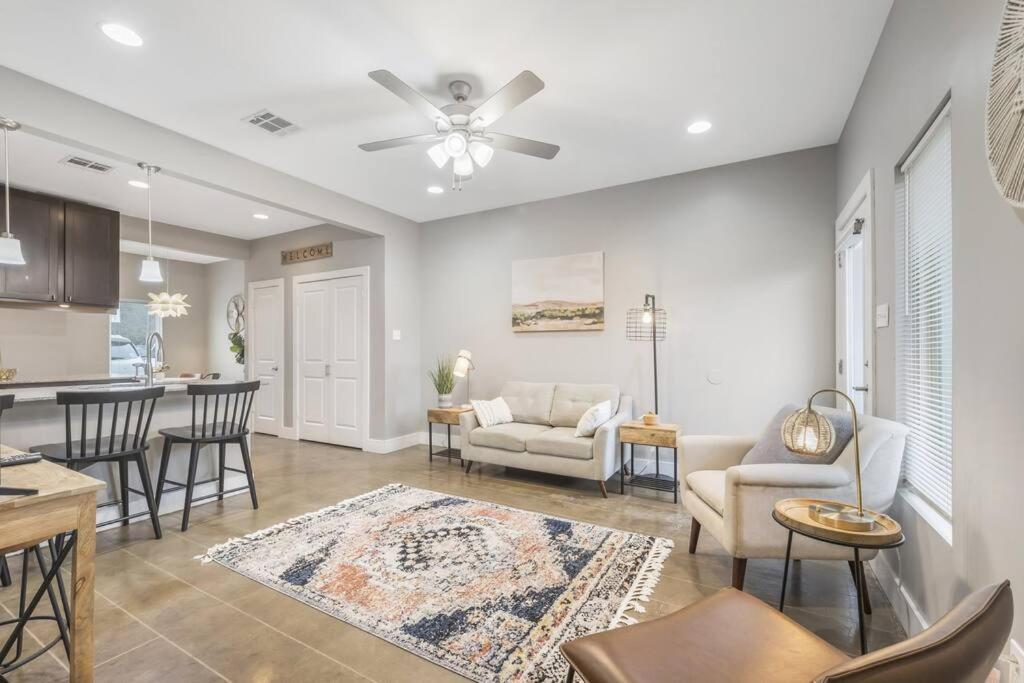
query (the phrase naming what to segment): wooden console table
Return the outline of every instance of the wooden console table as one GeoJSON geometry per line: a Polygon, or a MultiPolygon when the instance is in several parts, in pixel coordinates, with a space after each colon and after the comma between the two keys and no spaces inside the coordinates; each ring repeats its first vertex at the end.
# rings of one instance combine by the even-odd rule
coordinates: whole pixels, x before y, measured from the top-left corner
{"type": "MultiPolygon", "coordinates": [[[[96,491],[105,485],[93,478],[46,461],[2,468],[0,475],[3,486],[38,489],[36,495],[0,497],[0,548],[9,548],[49,538],[68,531],[76,531],[72,557],[72,586],[71,613],[68,626],[70,634],[70,680],[74,683],[92,683],[94,674],[93,645],[94,565],[96,517],[96,491]]],[[[11,450],[0,445],[0,452],[11,450]]]]}

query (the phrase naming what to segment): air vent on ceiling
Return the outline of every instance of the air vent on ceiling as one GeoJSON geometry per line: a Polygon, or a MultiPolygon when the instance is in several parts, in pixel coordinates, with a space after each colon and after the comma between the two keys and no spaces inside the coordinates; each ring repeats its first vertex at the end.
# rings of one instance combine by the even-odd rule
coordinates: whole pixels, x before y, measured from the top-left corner
{"type": "Polygon", "coordinates": [[[70,155],[61,159],[59,163],[100,173],[107,173],[114,169],[112,165],[88,159],[80,156],[70,155]]]}
{"type": "Polygon", "coordinates": [[[296,128],[295,124],[265,109],[245,118],[250,124],[275,135],[282,135],[294,131],[296,128]]]}

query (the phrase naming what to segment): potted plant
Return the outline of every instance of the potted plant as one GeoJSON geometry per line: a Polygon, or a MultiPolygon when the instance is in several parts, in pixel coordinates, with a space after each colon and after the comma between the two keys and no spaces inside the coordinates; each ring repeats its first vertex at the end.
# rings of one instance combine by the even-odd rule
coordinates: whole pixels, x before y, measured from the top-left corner
{"type": "Polygon", "coordinates": [[[438,358],[435,368],[427,373],[438,395],[438,407],[447,408],[452,406],[452,393],[454,389],[455,382],[454,369],[454,362],[450,356],[442,356],[438,358]]]}

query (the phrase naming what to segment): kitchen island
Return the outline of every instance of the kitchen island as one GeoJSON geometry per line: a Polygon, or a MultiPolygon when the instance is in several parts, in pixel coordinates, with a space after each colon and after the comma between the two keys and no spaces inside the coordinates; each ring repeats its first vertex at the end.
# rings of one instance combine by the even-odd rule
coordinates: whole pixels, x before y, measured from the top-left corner
{"type": "MultiPolygon", "coordinates": [[[[76,378],[63,385],[46,382],[46,386],[14,386],[7,389],[0,383],[0,394],[14,393],[15,397],[14,407],[4,412],[1,429],[3,442],[7,445],[25,451],[36,445],[61,442],[65,439],[65,408],[56,404],[57,391],[93,390],[115,390],[145,386],[140,382],[133,382],[128,378],[98,386],[94,383],[80,384],[81,378],[76,378]]],[[[186,391],[188,384],[200,380],[175,378],[155,381],[166,388],[165,395],[156,402],[149,434],[148,463],[155,489],[163,438],[158,433],[161,428],[190,426],[192,418],[192,402],[186,391]]],[[[82,471],[104,482],[105,488],[97,492],[98,505],[118,499],[119,484],[116,463],[97,463],[82,471]]],[[[217,470],[217,445],[205,445],[201,451],[197,480],[215,479],[217,470]]],[[[173,450],[168,470],[168,479],[182,481],[187,478],[188,460],[187,449],[173,450]]],[[[164,494],[161,501],[160,514],[183,510],[185,492],[181,490],[164,494]]],[[[225,490],[246,486],[247,481],[244,475],[229,470],[225,479],[225,490]]],[[[116,505],[98,509],[98,523],[118,518],[121,514],[116,505]]],[[[130,513],[146,510],[145,499],[132,493],[130,497],[130,513]]],[[[216,481],[195,486],[195,497],[217,492],[216,481]]],[[[241,457],[237,448],[229,448],[227,454],[228,466],[241,468],[241,457]]],[[[129,486],[141,490],[136,467],[129,469],[129,486]]],[[[131,521],[149,523],[148,517],[139,517],[131,521]]],[[[216,497],[193,505],[217,502],[216,497]]]]}

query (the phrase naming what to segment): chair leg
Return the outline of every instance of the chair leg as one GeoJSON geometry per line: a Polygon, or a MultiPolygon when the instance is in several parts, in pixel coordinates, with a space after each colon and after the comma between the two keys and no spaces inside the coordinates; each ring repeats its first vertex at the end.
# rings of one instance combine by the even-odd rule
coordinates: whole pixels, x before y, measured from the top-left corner
{"type": "Polygon", "coordinates": [[[607,490],[605,481],[599,481],[597,482],[603,497],[608,498],[607,490]]]}
{"type": "Polygon", "coordinates": [[[225,485],[226,449],[227,443],[222,441],[218,445],[218,490],[220,494],[218,500],[223,501],[223,496],[225,485]]]}
{"type": "Polygon", "coordinates": [[[570,663],[566,677],[565,682],[568,683],[574,683],[575,670],[570,663]]]}
{"type": "Polygon", "coordinates": [[[747,558],[737,558],[733,557],[732,578],[732,587],[738,590],[743,590],[745,574],[747,562],[747,558]]]}
{"type": "Polygon", "coordinates": [[[861,594],[863,602],[863,610],[865,614],[872,615],[872,610],[869,593],[867,586],[866,573],[864,569],[864,563],[856,563],[848,560],[848,564],[855,583],[859,581],[861,588],[861,594]]]}
{"type": "MultiPolygon", "coordinates": [[[[65,654],[70,657],[70,640],[67,625],[65,619],[68,613],[65,609],[67,605],[59,603],[56,596],[51,582],[46,589],[53,614],[57,624],[59,633],[65,649],[65,654]]],[[[34,552],[41,576],[45,578],[49,570],[45,564],[43,555],[40,544],[34,547],[34,552]]]]}
{"type": "Polygon", "coordinates": [[[157,487],[155,493],[155,505],[158,515],[166,477],[173,442],[170,438],[164,436],[164,440],[159,467],[157,487]]]}
{"type": "Polygon", "coordinates": [[[695,518],[691,518],[691,527],[689,539],[689,554],[695,554],[697,547],[701,526],[700,522],[695,518]]]}
{"type": "Polygon", "coordinates": [[[469,474],[473,464],[473,461],[467,461],[465,472],[467,474],[469,474]]]}
{"type": "Polygon", "coordinates": [[[238,440],[248,482],[248,486],[250,494],[253,510],[259,508],[252,465],[248,445],[244,436],[238,440]]]}
{"type": "Polygon", "coordinates": [[[121,457],[118,462],[122,516],[124,517],[121,526],[128,526],[130,521],[128,518],[130,514],[130,505],[128,485],[128,466],[127,458],[121,457]]]}
{"type": "Polygon", "coordinates": [[[140,453],[135,457],[147,505],[149,510],[155,536],[158,539],[162,538],[162,532],[159,519],[158,507],[154,497],[151,480],[145,453],[140,453]]]}
{"type": "Polygon", "coordinates": [[[183,511],[181,530],[183,532],[187,531],[189,521],[190,511],[194,490],[200,444],[194,441],[191,445],[189,466],[185,492],[185,499],[183,511]]]}

